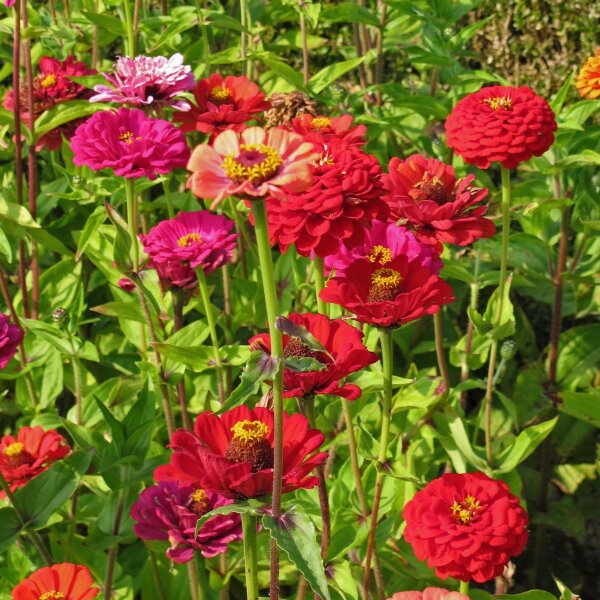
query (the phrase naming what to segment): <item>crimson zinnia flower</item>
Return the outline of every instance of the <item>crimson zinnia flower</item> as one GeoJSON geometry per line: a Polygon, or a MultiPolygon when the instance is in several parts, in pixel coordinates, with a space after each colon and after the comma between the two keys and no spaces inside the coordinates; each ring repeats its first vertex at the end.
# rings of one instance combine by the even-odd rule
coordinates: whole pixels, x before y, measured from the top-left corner
{"type": "Polygon", "coordinates": [[[468,596],[456,591],[449,591],[441,588],[433,587],[428,587],[422,591],[408,591],[395,593],[387,600],[469,600],[468,596]]]}
{"type": "Polygon", "coordinates": [[[87,567],[70,563],[61,563],[46,567],[40,568],[16,586],[12,592],[12,600],[52,600],[56,599],[67,600],[89,600],[96,597],[100,590],[93,586],[94,582],[87,567]]]}
{"type": "Polygon", "coordinates": [[[214,509],[233,502],[221,496],[195,487],[174,482],[161,482],[144,490],[131,510],[131,517],[135,520],[134,531],[139,538],[146,540],[168,540],[171,546],[166,552],[168,558],[179,563],[186,563],[193,559],[195,550],[199,551],[204,557],[209,558],[225,552],[229,543],[243,538],[240,514],[218,515],[207,520],[201,527],[196,537],[195,533],[196,523],[201,516],[214,509]]]}
{"type": "Polygon", "coordinates": [[[78,127],[71,141],[71,147],[74,153],[73,162],[79,166],[85,165],[94,170],[109,168],[113,169],[115,174],[129,178],[147,177],[152,180],[159,174],[166,174],[177,168],[185,167],[190,153],[183,134],[168,121],[149,118],[139,109],[120,108],[116,111],[103,111],[97,113],[78,127]]]}
{"type": "Polygon", "coordinates": [[[578,74],[576,81],[576,87],[581,97],[585,98],[594,99],[600,97],[600,49],[598,49],[595,56],[590,56],[586,60],[578,74]]]}
{"type": "Polygon", "coordinates": [[[380,165],[375,157],[364,153],[356,146],[348,145],[334,140],[328,142],[314,145],[321,151],[321,156],[312,166],[312,185],[301,192],[291,193],[282,198],[270,197],[267,205],[270,235],[272,244],[278,243],[283,253],[293,243],[301,255],[308,256],[313,252],[321,258],[336,253],[341,243],[349,247],[357,246],[363,242],[366,229],[374,219],[386,220],[389,212],[388,205],[382,200],[383,190],[380,165]]]}
{"type": "MultiPolygon", "coordinates": [[[[297,372],[289,368],[284,369],[284,397],[305,397],[320,394],[327,394],[340,396],[352,401],[360,396],[362,390],[357,385],[340,382],[347,376],[379,360],[378,355],[369,351],[362,343],[363,335],[361,331],[339,319],[332,320],[322,314],[290,314],[288,318],[292,323],[302,326],[320,342],[326,352],[312,350],[307,344],[297,337],[283,336],[283,358],[295,358],[309,357],[319,362],[322,370],[316,370],[297,372]]],[[[271,355],[270,334],[259,334],[249,340],[250,344],[261,349],[271,355]]]]}
{"type": "Polygon", "coordinates": [[[305,137],[306,141],[314,141],[318,143],[328,143],[334,141],[338,142],[341,141],[349,145],[363,146],[365,143],[366,126],[362,125],[352,126],[353,117],[347,114],[336,117],[314,116],[308,113],[306,113],[292,119],[290,127],[291,130],[305,137]]]}
{"type": "Polygon", "coordinates": [[[187,167],[192,173],[188,181],[188,186],[197,197],[215,199],[211,207],[215,206],[224,198],[231,195],[260,198],[270,194],[276,197],[285,198],[291,193],[305,190],[311,183],[310,163],[317,157],[312,144],[303,141],[302,137],[278,127],[266,131],[259,127],[251,127],[238,134],[230,130],[220,133],[215,139],[212,145],[203,144],[195,147],[187,167]]]}
{"type": "Polygon", "coordinates": [[[18,326],[10,323],[10,318],[6,315],[0,312],[0,369],[4,369],[12,357],[16,354],[17,350],[23,339],[23,332],[18,326]]]}
{"type": "Polygon", "coordinates": [[[500,162],[504,168],[513,168],[535,156],[540,156],[548,150],[554,141],[554,132],[557,128],[554,114],[548,103],[527,87],[491,86],[466,96],[458,102],[445,122],[447,144],[468,163],[486,169],[494,162],[500,162]]]}
{"type": "Polygon", "coordinates": [[[357,321],[371,324],[381,327],[399,326],[428,314],[432,314],[438,311],[442,305],[454,301],[452,288],[434,272],[423,266],[416,260],[410,261],[406,256],[400,255],[388,262],[383,266],[366,258],[358,260],[346,268],[342,276],[331,278],[324,289],[320,292],[320,297],[327,302],[338,304],[352,313],[357,321]]]}
{"type": "Polygon", "coordinates": [[[71,450],[64,437],[54,430],[45,431],[40,426],[30,427],[25,426],[18,431],[17,436],[7,435],[0,438],[0,470],[12,490],[25,485],[30,480],[46,470],[52,463],[65,457],[71,450]]]}
{"type": "Polygon", "coordinates": [[[197,130],[206,133],[216,134],[228,129],[240,132],[245,128],[245,123],[251,119],[257,114],[264,111],[270,107],[270,103],[265,100],[265,94],[259,90],[257,85],[244,76],[229,76],[225,78],[216,73],[199,81],[193,92],[196,103],[187,111],[174,113],[174,121],[181,123],[181,129],[185,132],[197,130]]]}
{"type": "Polygon", "coordinates": [[[111,74],[101,73],[111,86],[96,85],[93,90],[98,93],[90,98],[90,102],[117,102],[133,106],[156,105],[160,106],[165,105],[171,106],[181,109],[189,109],[189,102],[174,98],[179,94],[192,88],[196,82],[190,66],[183,64],[183,56],[177,53],[168,58],[161,56],[152,57],[141,55],[134,58],[126,57],[119,57],[111,74]]]}
{"type": "Polygon", "coordinates": [[[393,157],[389,164],[389,173],[384,175],[384,185],[388,192],[385,198],[390,207],[391,217],[412,229],[417,237],[423,242],[431,244],[449,243],[464,246],[472,243],[478,239],[490,237],[495,233],[495,226],[493,222],[483,217],[488,207],[482,204],[488,193],[487,188],[476,188],[471,185],[476,176],[471,175],[457,180],[452,167],[434,159],[428,159],[416,153],[405,160],[393,157]]]}
{"type": "MultiPolygon", "coordinates": [[[[272,410],[259,407],[250,409],[244,405],[218,415],[209,412],[200,413],[195,422],[193,431],[179,430],[172,435],[170,446],[174,451],[169,465],[157,467],[154,478],[158,481],[177,481],[199,487],[208,492],[214,492],[233,499],[252,498],[271,494],[273,483],[273,467],[274,419],[272,410]]],[[[283,463],[282,492],[286,493],[301,488],[313,488],[317,483],[317,477],[309,475],[312,470],[326,460],[327,452],[314,453],[324,441],[323,433],[315,429],[309,429],[308,420],[301,414],[288,415],[283,412],[283,463]]]]}
{"type": "Polygon", "coordinates": [[[450,576],[465,581],[486,582],[501,574],[508,561],[522,552],[528,540],[527,524],[528,518],[526,511],[520,506],[518,498],[511,494],[508,487],[504,482],[491,479],[482,473],[446,474],[430,483],[415,495],[402,511],[406,524],[404,536],[419,560],[427,560],[428,566],[434,568],[438,577],[444,579],[450,576]]]}
{"type": "MultiPolygon", "coordinates": [[[[45,111],[60,103],[78,99],[87,99],[90,95],[90,91],[70,78],[95,74],[95,70],[87,68],[86,63],[75,61],[74,56],[68,56],[63,62],[48,56],[42,56],[39,63],[39,73],[34,77],[33,84],[34,103],[33,110],[33,118],[36,119],[45,111]]],[[[75,130],[75,124],[79,124],[83,120],[78,120],[66,123],[44,135],[36,143],[36,150],[46,147],[50,151],[61,148],[63,135],[69,139],[75,130]]],[[[21,103],[21,119],[29,126],[31,112],[29,108],[27,89],[24,84],[19,91],[21,103]]],[[[14,90],[10,90],[6,95],[3,101],[3,107],[12,111],[14,107],[14,90]]]]}

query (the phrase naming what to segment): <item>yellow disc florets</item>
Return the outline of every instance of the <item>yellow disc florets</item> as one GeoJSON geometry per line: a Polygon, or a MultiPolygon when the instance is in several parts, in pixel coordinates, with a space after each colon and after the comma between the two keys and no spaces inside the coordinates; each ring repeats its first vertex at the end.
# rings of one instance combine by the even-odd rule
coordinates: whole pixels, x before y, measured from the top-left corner
{"type": "Polygon", "coordinates": [[[266,439],[270,432],[270,428],[263,422],[258,420],[252,421],[245,420],[235,423],[231,429],[233,436],[225,454],[226,458],[238,463],[244,462],[252,464],[252,471],[256,472],[262,469],[272,468],[274,456],[270,442],[266,439]]]}
{"type": "Polygon", "coordinates": [[[118,136],[119,141],[121,141],[125,143],[130,144],[135,140],[139,140],[143,139],[139,136],[134,136],[134,134],[130,131],[124,131],[126,132],[122,133],[118,136]]]}
{"type": "Polygon", "coordinates": [[[190,496],[191,504],[191,508],[195,513],[200,514],[206,513],[208,508],[209,502],[208,497],[206,493],[203,489],[198,489],[190,496]]]}
{"type": "Polygon", "coordinates": [[[512,106],[512,100],[508,97],[495,97],[484,99],[483,102],[487,104],[494,110],[501,109],[507,110],[511,110],[512,106]]]}
{"type": "Polygon", "coordinates": [[[57,80],[56,75],[52,73],[50,73],[43,78],[40,83],[43,88],[47,88],[52,86],[56,84],[57,80]]]}
{"type": "Polygon", "coordinates": [[[402,276],[398,271],[388,268],[381,268],[372,273],[371,278],[371,284],[367,299],[368,302],[381,302],[394,300],[400,291],[400,285],[402,281],[402,276]]]}
{"type": "Polygon", "coordinates": [[[62,592],[53,590],[51,591],[45,592],[44,594],[40,595],[38,600],[56,600],[65,598],[64,594],[62,592]]]}
{"type": "Polygon", "coordinates": [[[450,508],[453,516],[458,524],[466,525],[470,523],[481,509],[481,504],[475,497],[468,495],[460,502],[455,500],[450,508]]]}
{"type": "Polygon", "coordinates": [[[370,251],[366,257],[373,263],[386,264],[392,260],[392,256],[391,249],[387,247],[380,245],[375,245],[370,251]]]}
{"type": "Polygon", "coordinates": [[[328,127],[331,125],[331,119],[327,117],[317,117],[312,120],[311,125],[312,129],[319,130],[328,127]]]}
{"type": "Polygon", "coordinates": [[[196,232],[186,234],[179,238],[177,242],[179,247],[188,247],[194,244],[202,244],[203,240],[200,234],[196,232]]]}
{"type": "Polygon", "coordinates": [[[245,420],[237,423],[230,429],[233,434],[233,440],[249,445],[253,445],[265,439],[268,435],[270,431],[269,427],[263,422],[258,420],[254,421],[245,420]]]}
{"type": "Polygon", "coordinates": [[[19,442],[14,442],[7,446],[4,450],[5,455],[10,457],[14,457],[18,456],[22,454],[24,450],[24,445],[19,442]]]}
{"type": "Polygon", "coordinates": [[[241,144],[239,154],[230,154],[225,156],[223,164],[221,166],[224,170],[226,175],[232,180],[238,182],[247,181],[255,185],[262,183],[275,175],[283,160],[277,150],[265,144],[241,144]]]}
{"type": "Polygon", "coordinates": [[[230,91],[227,87],[223,86],[216,86],[211,89],[210,94],[211,98],[218,101],[222,101],[226,100],[230,98],[230,91]]]}

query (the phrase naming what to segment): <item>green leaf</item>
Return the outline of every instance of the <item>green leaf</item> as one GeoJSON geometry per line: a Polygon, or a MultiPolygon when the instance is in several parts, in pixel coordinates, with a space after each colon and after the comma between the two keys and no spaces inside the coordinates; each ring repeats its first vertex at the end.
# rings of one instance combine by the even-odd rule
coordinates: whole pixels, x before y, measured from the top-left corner
{"type": "Polygon", "coordinates": [[[323,600],[330,600],[330,596],[323,564],[320,552],[320,547],[317,541],[317,533],[314,525],[308,517],[297,509],[292,508],[281,515],[280,519],[276,519],[271,515],[265,514],[262,518],[263,526],[270,531],[271,535],[276,541],[279,548],[283,550],[302,574],[313,590],[323,600]]]}
{"type": "Polygon", "coordinates": [[[477,469],[487,473],[489,469],[487,464],[483,457],[479,456],[472,447],[463,420],[455,413],[447,409],[443,415],[439,414],[434,416],[435,423],[441,426],[445,422],[452,438],[455,443],[458,450],[467,462],[477,469]]]}
{"type": "Polygon", "coordinates": [[[572,83],[575,75],[575,71],[571,71],[567,77],[565,81],[556,95],[550,103],[550,105],[555,114],[558,115],[561,111],[565,101],[571,89],[572,83]]]}
{"type": "Polygon", "coordinates": [[[102,110],[108,110],[110,107],[101,103],[91,103],[86,100],[73,100],[65,103],[59,103],[43,113],[36,121],[35,126],[35,138],[37,139],[62,125],[87,116],[102,110]]]}
{"type": "Polygon", "coordinates": [[[352,70],[361,64],[366,60],[365,56],[357,58],[351,59],[334,64],[323,68],[312,77],[309,82],[309,88],[313,93],[318,94],[326,88],[331,85],[339,78],[346,73],[352,70]]]}
{"type": "Polygon", "coordinates": [[[376,27],[379,27],[379,19],[364,7],[355,3],[345,2],[333,6],[323,11],[322,15],[322,19],[331,23],[362,23],[376,27]]]}
{"type": "Polygon", "coordinates": [[[72,342],[64,331],[55,325],[32,319],[28,319],[22,318],[21,321],[29,331],[32,331],[35,335],[49,343],[63,354],[68,355],[72,355],[75,349],[72,342]]]}
{"type": "Polygon", "coordinates": [[[565,391],[560,394],[561,403],[558,406],[559,411],[572,416],[580,420],[588,423],[600,429],[600,392],[595,391],[585,392],[577,392],[565,391]]]}
{"type": "Polygon", "coordinates": [[[521,431],[517,437],[511,445],[503,451],[499,459],[500,465],[493,471],[499,473],[508,473],[512,471],[530,455],[531,455],[534,451],[550,433],[553,429],[558,421],[558,417],[546,421],[521,431]]]}
{"type": "Polygon", "coordinates": [[[308,346],[311,350],[327,354],[332,360],[333,358],[327,350],[316,337],[311,334],[306,327],[295,323],[283,316],[276,317],[275,325],[276,329],[291,337],[298,338],[308,346]]]}
{"type": "MultiPolygon", "coordinates": [[[[133,269],[131,261],[130,253],[132,242],[131,237],[129,234],[127,224],[117,212],[112,207],[108,202],[105,202],[105,208],[109,218],[116,228],[116,232],[113,250],[113,258],[118,269],[124,273],[130,273],[133,269]]],[[[134,243],[138,243],[136,239],[134,243]]]]}
{"type": "Polygon", "coordinates": [[[301,91],[306,91],[306,87],[303,80],[302,74],[292,67],[269,53],[260,53],[255,56],[260,60],[276,75],[280,77],[293,87],[301,91]]]}
{"type": "Polygon", "coordinates": [[[0,508],[0,552],[2,552],[13,544],[13,543],[18,536],[21,529],[21,524],[13,508],[9,507],[0,508]]]}
{"type": "Polygon", "coordinates": [[[113,301],[105,304],[90,308],[91,311],[108,316],[136,321],[136,322],[145,323],[145,317],[139,303],[120,301],[113,301]]]}
{"type": "MultiPolygon", "coordinates": [[[[215,368],[214,359],[214,350],[212,346],[185,347],[172,345],[164,343],[158,343],[153,345],[161,354],[175,362],[186,365],[190,369],[195,372],[201,372],[208,369],[215,368]]],[[[235,366],[243,364],[248,359],[249,353],[249,346],[232,346],[221,347],[221,357],[224,364],[235,366]]]]}
{"type": "Polygon", "coordinates": [[[555,596],[545,591],[536,589],[518,594],[504,594],[496,595],[495,598],[501,600],[557,600],[555,596]]]}
{"type": "Polygon", "coordinates": [[[598,341],[600,337],[600,323],[592,323],[570,329],[561,334],[559,342],[559,354],[557,362],[557,380],[561,389],[574,389],[578,387],[587,387],[592,385],[600,358],[600,345],[598,341]]]}
{"type": "Polygon", "coordinates": [[[126,33],[125,24],[122,20],[110,15],[102,13],[95,13],[83,11],[83,15],[91,22],[112,33],[117,36],[124,36],[126,33]]]}
{"type": "Polygon", "coordinates": [[[311,357],[303,356],[305,357],[298,357],[292,356],[284,360],[284,368],[296,372],[321,371],[325,369],[326,365],[311,357]]]}
{"type": "Polygon", "coordinates": [[[90,215],[87,220],[79,238],[75,260],[79,262],[91,238],[105,221],[107,216],[104,206],[98,206],[90,215]]]}
{"type": "Polygon", "coordinates": [[[242,500],[216,508],[207,513],[203,514],[197,521],[195,529],[195,537],[197,537],[201,527],[207,520],[216,515],[243,514],[249,514],[258,516],[271,505],[259,498],[253,498],[246,500],[242,500]]]}

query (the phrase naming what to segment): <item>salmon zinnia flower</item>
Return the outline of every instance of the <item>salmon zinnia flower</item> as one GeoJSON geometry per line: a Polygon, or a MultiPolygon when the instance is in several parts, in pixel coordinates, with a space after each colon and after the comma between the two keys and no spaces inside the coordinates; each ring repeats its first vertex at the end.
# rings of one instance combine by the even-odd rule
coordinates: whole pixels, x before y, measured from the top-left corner
{"type": "Polygon", "coordinates": [[[586,60],[578,74],[576,81],[576,87],[581,97],[585,98],[594,99],[600,97],[600,49],[598,49],[595,56],[591,56],[586,60]]]}
{"type": "Polygon", "coordinates": [[[259,127],[251,127],[238,134],[231,130],[224,131],[216,137],[212,145],[203,144],[195,147],[187,167],[192,173],[188,181],[188,186],[197,197],[215,199],[211,208],[227,196],[234,195],[245,197],[262,198],[269,194],[284,199],[288,192],[299,192],[305,190],[311,183],[310,163],[318,157],[312,144],[303,141],[302,137],[281,128],[273,128],[267,131],[259,127]]]}
{"type": "Polygon", "coordinates": [[[526,511],[520,506],[518,498],[511,494],[508,487],[504,482],[491,479],[482,473],[446,474],[430,483],[415,495],[402,511],[406,524],[404,538],[411,545],[419,561],[427,559],[428,566],[434,568],[438,577],[445,579],[450,576],[465,581],[486,582],[501,574],[508,561],[522,552],[528,540],[527,524],[528,518],[526,511]]]}
{"type": "Polygon", "coordinates": [[[338,117],[314,116],[306,113],[292,119],[290,129],[295,132],[304,136],[307,141],[314,141],[313,138],[318,142],[342,141],[349,145],[363,146],[366,142],[365,136],[366,132],[366,126],[362,125],[358,125],[352,126],[353,118],[351,115],[345,114],[338,117]]]}
{"type": "Polygon", "coordinates": [[[469,597],[459,592],[446,590],[441,588],[433,587],[428,587],[422,591],[408,591],[395,593],[387,600],[469,600],[469,597]]]}
{"type": "MultiPolygon", "coordinates": [[[[324,348],[325,352],[312,350],[301,338],[287,335],[283,335],[283,355],[285,359],[308,357],[317,361],[321,369],[297,372],[289,368],[284,368],[284,397],[304,397],[319,394],[327,394],[340,396],[352,401],[360,396],[361,390],[357,385],[340,381],[351,374],[358,371],[379,360],[378,355],[369,351],[362,343],[363,332],[339,319],[332,320],[322,314],[290,314],[288,318],[292,323],[304,327],[324,348]]],[[[270,334],[260,334],[250,338],[249,343],[271,355],[270,334]]]]}
{"type": "MultiPolygon", "coordinates": [[[[154,475],[156,481],[177,481],[199,487],[208,492],[214,492],[233,499],[253,498],[271,494],[273,485],[274,439],[274,418],[272,410],[259,407],[252,410],[243,405],[219,415],[204,411],[197,418],[192,431],[178,430],[171,437],[170,447],[173,451],[170,464],[158,467],[154,475]]],[[[313,488],[317,483],[317,478],[310,475],[311,471],[326,460],[327,452],[315,453],[324,441],[323,433],[315,429],[309,429],[308,420],[301,414],[288,415],[283,412],[283,461],[282,492],[286,493],[301,488],[313,488]]]]}
{"type": "Polygon", "coordinates": [[[16,586],[12,592],[12,600],[90,600],[98,595],[99,589],[93,586],[94,582],[87,567],[70,563],[61,563],[39,569],[16,586]]]}
{"type": "Polygon", "coordinates": [[[0,369],[4,369],[12,357],[16,354],[17,350],[23,339],[23,332],[18,326],[11,323],[8,316],[0,312],[0,369]]]}
{"type": "Polygon", "coordinates": [[[554,141],[554,132],[557,128],[554,114],[548,103],[527,87],[491,86],[466,96],[458,102],[445,122],[447,144],[468,163],[487,170],[493,162],[499,162],[504,168],[513,168],[535,156],[540,156],[548,150],[554,141]]]}
{"type": "Polygon", "coordinates": [[[210,518],[201,526],[197,536],[195,533],[196,523],[200,517],[214,509],[233,502],[221,496],[195,487],[174,482],[161,482],[144,490],[131,510],[131,517],[135,520],[134,531],[139,538],[146,540],[168,540],[171,545],[166,554],[169,559],[179,563],[185,563],[193,559],[196,550],[208,559],[226,551],[229,543],[242,538],[242,532],[240,515],[234,513],[229,515],[218,515],[210,518]]]}
{"type": "MultiPolygon", "coordinates": [[[[18,431],[17,436],[7,435],[0,439],[0,470],[10,487],[11,491],[26,484],[33,478],[46,470],[52,463],[65,457],[71,450],[64,437],[54,430],[45,431],[39,426],[33,427],[23,427],[18,431]]],[[[0,497],[4,497],[1,492],[0,497]]]]}

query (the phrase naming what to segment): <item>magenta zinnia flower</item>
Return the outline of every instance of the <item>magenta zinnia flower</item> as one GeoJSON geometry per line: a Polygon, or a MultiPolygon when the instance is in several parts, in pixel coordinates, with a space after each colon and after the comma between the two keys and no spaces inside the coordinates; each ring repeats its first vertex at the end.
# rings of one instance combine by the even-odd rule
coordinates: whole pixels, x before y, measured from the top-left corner
{"type": "Polygon", "coordinates": [[[85,165],[94,170],[109,168],[113,169],[116,175],[132,178],[146,177],[154,180],[157,174],[166,174],[176,168],[185,167],[190,154],[183,133],[165,120],[148,118],[142,110],[121,108],[116,111],[102,111],[95,114],[78,127],[71,141],[71,147],[75,155],[72,161],[79,166],[85,165]]]}
{"type": "Polygon", "coordinates": [[[325,257],[325,265],[328,270],[335,269],[336,276],[341,276],[347,267],[359,259],[367,257],[371,262],[383,265],[400,255],[406,256],[410,262],[416,259],[417,263],[438,275],[443,265],[433,246],[422,243],[407,229],[391,223],[376,220],[371,223],[371,229],[365,229],[365,239],[361,245],[349,248],[345,244],[340,244],[337,254],[325,257]]]}
{"type": "Polygon", "coordinates": [[[98,93],[91,98],[90,102],[115,102],[136,106],[151,105],[169,105],[184,111],[190,108],[189,103],[183,100],[175,100],[175,96],[194,87],[195,80],[190,66],[183,64],[183,56],[178,53],[167,59],[162,56],[152,57],[141,55],[134,58],[124,57],[118,58],[112,74],[102,73],[111,86],[96,85],[93,90],[98,93]]]}
{"type": "Polygon", "coordinates": [[[222,216],[213,214],[208,211],[198,211],[196,212],[181,212],[175,218],[163,221],[151,229],[147,235],[140,236],[143,243],[145,252],[150,256],[154,265],[172,262],[184,263],[193,268],[202,266],[205,273],[209,274],[217,268],[231,260],[231,253],[234,247],[238,234],[233,232],[234,222],[222,216]]]}
{"type": "Polygon", "coordinates": [[[23,332],[18,326],[11,324],[8,316],[0,313],[0,369],[4,368],[12,357],[16,354],[18,347],[23,339],[23,332]]]}
{"type": "Polygon", "coordinates": [[[144,490],[136,503],[132,506],[131,513],[132,518],[137,521],[134,525],[134,532],[140,538],[146,540],[168,540],[172,546],[165,552],[168,558],[179,563],[186,563],[193,559],[195,549],[203,556],[209,558],[225,552],[229,543],[242,538],[241,520],[239,514],[217,515],[207,520],[201,527],[196,537],[194,534],[197,521],[204,514],[214,509],[233,502],[220,495],[177,482],[161,482],[144,490]]]}

